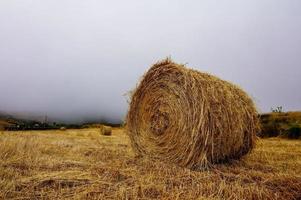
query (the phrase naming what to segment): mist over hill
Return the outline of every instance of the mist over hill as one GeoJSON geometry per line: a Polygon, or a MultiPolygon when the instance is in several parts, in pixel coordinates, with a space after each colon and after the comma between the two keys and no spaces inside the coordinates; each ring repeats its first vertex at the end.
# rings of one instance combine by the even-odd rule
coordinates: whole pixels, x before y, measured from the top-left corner
{"type": "Polygon", "coordinates": [[[74,124],[95,123],[105,123],[118,124],[122,124],[124,119],[120,118],[116,117],[116,118],[104,116],[100,114],[90,113],[86,113],[86,115],[82,115],[82,112],[77,115],[71,114],[50,115],[46,113],[24,112],[14,112],[0,111],[0,119],[11,119],[28,120],[41,122],[52,123],[56,122],[57,123],[74,124]]]}

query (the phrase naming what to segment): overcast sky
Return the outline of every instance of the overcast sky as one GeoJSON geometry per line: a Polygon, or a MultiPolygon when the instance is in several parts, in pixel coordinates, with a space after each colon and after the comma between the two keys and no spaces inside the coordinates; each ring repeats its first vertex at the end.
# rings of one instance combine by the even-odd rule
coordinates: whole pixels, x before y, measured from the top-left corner
{"type": "Polygon", "coordinates": [[[113,0],[107,1],[95,0],[0,0],[0,110],[4,111],[46,113],[50,116],[68,119],[86,119],[87,117],[102,116],[112,119],[119,119],[125,116],[128,104],[124,94],[133,88],[146,70],[155,62],[170,55],[175,62],[185,63],[189,66],[216,75],[239,85],[252,96],[261,112],[270,111],[271,107],[283,106],[285,110],[301,110],[301,0],[147,0],[113,0]]]}

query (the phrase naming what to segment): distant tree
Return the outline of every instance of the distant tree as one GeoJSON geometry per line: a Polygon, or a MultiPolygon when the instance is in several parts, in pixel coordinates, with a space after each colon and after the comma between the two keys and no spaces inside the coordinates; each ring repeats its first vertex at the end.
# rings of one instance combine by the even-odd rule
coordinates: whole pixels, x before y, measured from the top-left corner
{"type": "Polygon", "coordinates": [[[283,111],[283,107],[282,106],[278,106],[278,107],[275,108],[277,109],[271,108],[271,111],[274,113],[282,113],[283,111]]]}

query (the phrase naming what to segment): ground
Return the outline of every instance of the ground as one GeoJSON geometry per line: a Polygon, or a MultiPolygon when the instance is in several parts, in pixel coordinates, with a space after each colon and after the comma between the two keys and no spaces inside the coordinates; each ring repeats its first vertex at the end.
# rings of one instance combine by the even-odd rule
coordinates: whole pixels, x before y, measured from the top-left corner
{"type": "Polygon", "coordinates": [[[152,161],[146,158],[136,157],[132,151],[128,138],[122,129],[113,129],[113,136],[103,136],[99,134],[99,129],[91,129],[72,130],[38,131],[0,132],[0,199],[172,199],[301,199],[301,140],[289,140],[276,138],[272,139],[259,139],[253,152],[239,161],[234,161],[230,163],[217,165],[202,171],[193,171],[168,164],[152,161]]]}

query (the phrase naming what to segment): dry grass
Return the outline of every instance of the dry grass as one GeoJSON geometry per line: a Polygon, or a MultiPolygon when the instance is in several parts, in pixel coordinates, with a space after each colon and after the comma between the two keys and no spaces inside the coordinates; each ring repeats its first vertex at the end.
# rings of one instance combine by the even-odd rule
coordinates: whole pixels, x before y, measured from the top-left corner
{"type": "Polygon", "coordinates": [[[130,147],[129,141],[122,129],[113,129],[113,134],[110,138],[99,134],[99,128],[93,129],[54,131],[0,132],[0,199],[172,199],[297,199],[301,198],[301,140],[267,139],[259,140],[258,144],[252,153],[240,160],[232,163],[216,165],[213,169],[205,171],[193,171],[173,165],[169,165],[159,162],[153,162],[143,158],[135,157],[130,147]]]}
{"type": "Polygon", "coordinates": [[[257,111],[252,100],[244,91],[234,84],[224,81],[214,76],[184,67],[185,66],[174,63],[169,58],[153,65],[145,75],[133,94],[126,122],[127,132],[131,140],[132,145],[137,154],[168,162],[173,163],[193,169],[198,169],[207,167],[213,163],[218,163],[240,158],[251,151],[255,144],[255,137],[259,130],[259,123],[257,111]]]}

